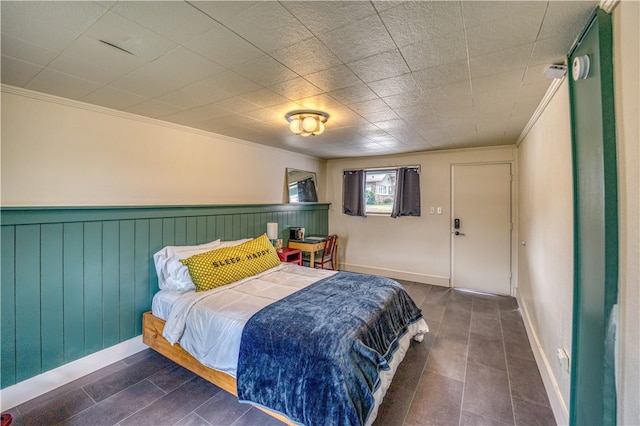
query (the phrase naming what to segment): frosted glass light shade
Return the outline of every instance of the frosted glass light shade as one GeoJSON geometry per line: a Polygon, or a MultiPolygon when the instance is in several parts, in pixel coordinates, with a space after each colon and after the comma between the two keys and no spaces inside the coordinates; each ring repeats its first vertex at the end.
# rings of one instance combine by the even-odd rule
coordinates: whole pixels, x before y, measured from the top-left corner
{"type": "Polygon", "coordinates": [[[300,127],[300,120],[298,119],[293,119],[290,123],[290,129],[293,133],[298,134],[299,134],[303,131],[302,130],[300,127]]]}
{"type": "Polygon", "coordinates": [[[309,117],[304,118],[302,122],[302,127],[305,131],[310,133],[315,131],[318,126],[317,125],[318,120],[314,117],[309,116],[309,117]]]}

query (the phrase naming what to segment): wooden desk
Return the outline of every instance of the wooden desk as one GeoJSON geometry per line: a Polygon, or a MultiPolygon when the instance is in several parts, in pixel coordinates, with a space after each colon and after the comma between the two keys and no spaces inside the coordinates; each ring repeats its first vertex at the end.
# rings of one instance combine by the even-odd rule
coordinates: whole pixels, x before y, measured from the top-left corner
{"type": "Polygon", "coordinates": [[[288,245],[289,248],[302,250],[300,251],[310,253],[310,267],[313,268],[314,266],[314,257],[316,252],[322,250],[324,247],[324,240],[289,240],[288,245]]]}

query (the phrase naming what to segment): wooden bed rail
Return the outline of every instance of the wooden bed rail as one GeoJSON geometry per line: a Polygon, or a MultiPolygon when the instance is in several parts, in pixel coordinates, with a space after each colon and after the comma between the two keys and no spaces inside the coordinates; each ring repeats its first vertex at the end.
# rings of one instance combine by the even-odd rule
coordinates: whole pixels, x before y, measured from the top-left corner
{"type": "MultiPolygon", "coordinates": [[[[237,387],[235,378],[225,373],[210,368],[202,364],[186,351],[178,344],[171,345],[162,335],[165,323],[163,320],[156,317],[150,312],[143,313],[143,342],[154,350],[178,364],[233,395],[237,396],[237,387]]],[[[255,406],[271,416],[291,426],[296,424],[282,415],[271,411],[261,407],[255,406]]]]}

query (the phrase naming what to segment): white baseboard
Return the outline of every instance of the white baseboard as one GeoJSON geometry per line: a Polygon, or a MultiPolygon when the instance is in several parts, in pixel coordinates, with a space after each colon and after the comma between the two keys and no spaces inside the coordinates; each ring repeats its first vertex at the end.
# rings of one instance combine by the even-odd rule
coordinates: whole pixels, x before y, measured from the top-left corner
{"type": "Polygon", "coordinates": [[[148,348],[142,341],[142,335],[133,338],[59,367],[6,388],[0,390],[0,411],[5,411],[86,375],[148,348]]]}
{"type": "Polygon", "coordinates": [[[569,414],[567,404],[563,398],[556,380],[553,374],[550,363],[543,350],[534,327],[531,321],[526,304],[521,298],[517,298],[522,314],[529,341],[545,387],[557,425],[567,425],[569,422],[569,414]]]}
{"type": "Polygon", "coordinates": [[[345,271],[378,275],[394,279],[398,279],[446,287],[450,287],[450,281],[449,277],[434,276],[430,275],[414,273],[396,270],[381,268],[377,268],[359,265],[347,264],[341,264],[340,269],[345,271]]]}

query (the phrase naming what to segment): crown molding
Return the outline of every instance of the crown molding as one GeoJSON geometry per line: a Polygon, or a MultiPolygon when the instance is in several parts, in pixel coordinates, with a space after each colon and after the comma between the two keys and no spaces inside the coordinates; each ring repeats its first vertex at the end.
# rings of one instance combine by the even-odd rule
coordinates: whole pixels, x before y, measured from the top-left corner
{"type": "Polygon", "coordinates": [[[615,8],[620,2],[622,0],[601,0],[599,6],[601,9],[610,14],[612,13],[615,8]]]}
{"type": "Polygon", "coordinates": [[[518,147],[536,123],[550,102],[553,98],[557,91],[565,80],[567,78],[565,73],[565,75],[562,79],[554,79],[548,89],[543,98],[534,112],[532,116],[515,143],[518,147]]]}

